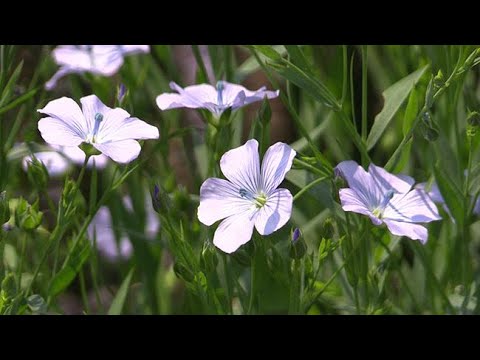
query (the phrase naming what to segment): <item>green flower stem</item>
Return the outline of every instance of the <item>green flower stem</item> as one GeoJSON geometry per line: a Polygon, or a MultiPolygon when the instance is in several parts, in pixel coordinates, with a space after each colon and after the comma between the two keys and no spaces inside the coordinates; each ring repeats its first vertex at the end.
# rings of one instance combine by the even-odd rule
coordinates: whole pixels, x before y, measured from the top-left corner
{"type": "Polygon", "coordinates": [[[321,182],[329,178],[327,177],[320,177],[307,185],[304,187],[298,192],[297,192],[293,198],[293,202],[294,202],[313,187],[321,182]]]}

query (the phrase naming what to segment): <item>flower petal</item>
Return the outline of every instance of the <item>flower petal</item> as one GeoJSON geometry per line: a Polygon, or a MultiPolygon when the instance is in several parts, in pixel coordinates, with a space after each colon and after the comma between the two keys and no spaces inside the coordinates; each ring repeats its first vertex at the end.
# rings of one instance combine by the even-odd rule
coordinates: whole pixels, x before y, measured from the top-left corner
{"type": "Polygon", "coordinates": [[[107,206],[102,206],[92,220],[87,230],[88,237],[93,244],[94,238],[95,240],[97,248],[102,255],[103,256],[111,260],[117,259],[119,254],[114,232],[112,228],[112,221],[110,211],[107,206]]]}
{"type": "Polygon", "coordinates": [[[223,220],[215,231],[213,242],[218,248],[227,253],[231,253],[237,250],[242,245],[250,241],[253,232],[254,222],[252,219],[252,211],[245,211],[245,212],[231,216],[223,220]]]}
{"type": "Polygon", "coordinates": [[[289,190],[285,189],[276,189],[268,198],[266,203],[258,212],[255,218],[255,226],[258,232],[262,235],[269,235],[284,226],[288,221],[290,219],[292,210],[293,198],[289,190]]]}
{"type": "Polygon", "coordinates": [[[150,51],[150,46],[148,45],[121,45],[121,48],[124,55],[131,55],[139,53],[149,53],[150,51]]]}
{"type": "Polygon", "coordinates": [[[371,174],[368,173],[354,161],[348,160],[349,161],[344,161],[337,165],[335,171],[340,174],[348,184],[351,189],[354,190],[357,195],[361,200],[362,203],[368,208],[374,208],[381,204],[383,197],[383,195],[380,189],[374,181],[371,174]]]}
{"type": "Polygon", "coordinates": [[[122,109],[116,108],[106,113],[99,130],[98,135],[99,142],[120,141],[131,139],[135,139],[139,140],[146,139],[159,139],[159,131],[157,127],[150,125],[144,121],[134,117],[129,117],[128,113],[122,109]]]}
{"type": "Polygon", "coordinates": [[[200,189],[200,204],[198,208],[197,214],[199,221],[208,226],[212,225],[217,221],[239,213],[243,213],[254,206],[251,201],[248,200],[241,197],[239,193],[239,188],[236,187],[231,183],[223,179],[213,178],[208,178],[202,185],[200,189]]]}
{"type": "Polygon", "coordinates": [[[171,89],[177,91],[179,94],[171,93],[166,93],[159,95],[156,99],[156,103],[161,110],[165,110],[182,107],[193,108],[204,108],[212,112],[216,112],[217,92],[213,86],[206,84],[195,85],[182,88],[172,81],[170,84],[171,89]]]}
{"type": "Polygon", "coordinates": [[[353,189],[348,188],[344,188],[339,190],[339,195],[342,207],[344,211],[356,212],[368,216],[371,220],[374,225],[379,225],[383,222],[372,213],[364,202],[365,200],[363,197],[358,195],[353,189]]]}
{"type": "Polygon", "coordinates": [[[89,134],[93,131],[95,124],[95,117],[98,112],[103,115],[107,113],[107,112],[112,109],[103,104],[101,100],[95,95],[88,95],[90,96],[82,97],[80,100],[82,107],[82,111],[86,120],[87,128],[87,134],[89,134]]]}
{"type": "Polygon", "coordinates": [[[223,155],[220,161],[220,167],[224,176],[238,188],[247,190],[252,194],[256,194],[259,188],[261,179],[259,162],[258,143],[255,139],[252,139],[247,141],[244,145],[228,151],[223,155]]]}
{"type": "Polygon", "coordinates": [[[407,193],[411,188],[415,182],[415,180],[409,176],[403,174],[400,176],[393,175],[382,168],[374,165],[375,164],[370,164],[369,167],[368,172],[373,178],[376,183],[383,193],[384,193],[391,189],[395,190],[398,193],[407,193]]]}
{"type": "MultiPolygon", "coordinates": [[[[71,99],[66,97],[64,97],[50,101],[43,109],[39,109],[36,111],[47,115],[51,118],[58,120],[57,122],[39,120],[39,129],[42,133],[42,136],[48,143],[49,141],[45,139],[42,127],[51,122],[57,125],[52,125],[52,127],[61,126],[61,123],[68,130],[67,132],[74,134],[83,140],[88,133],[88,129],[86,120],[80,108],[76,102],[71,99]],[[40,125],[41,122],[45,125],[40,125]]],[[[69,144],[60,139],[51,143],[53,144],[74,146],[79,144],[69,144]]],[[[60,137],[63,135],[57,134],[52,136],[55,137],[60,137]]],[[[54,129],[43,129],[48,131],[54,129]]],[[[45,118],[46,120],[50,118],[45,118]]],[[[51,133],[49,137],[51,137],[51,133]]]]}
{"type": "Polygon", "coordinates": [[[55,61],[58,65],[66,66],[70,68],[84,69],[88,69],[91,67],[92,59],[87,45],[82,45],[78,46],[72,45],[60,45],[55,48],[52,52],[53,57],[55,61]]]}
{"type": "Polygon", "coordinates": [[[418,189],[414,189],[406,194],[395,194],[387,205],[383,214],[383,218],[399,221],[415,222],[429,222],[441,219],[436,206],[428,195],[423,191],[418,189]]]}
{"type": "Polygon", "coordinates": [[[279,91],[267,91],[265,87],[263,87],[255,91],[251,91],[240,85],[231,83],[224,81],[224,90],[222,94],[223,99],[223,103],[227,105],[232,107],[232,110],[235,110],[241,107],[249,104],[254,102],[263,100],[265,96],[269,99],[275,98],[279,96],[279,91]]]}
{"type": "Polygon", "coordinates": [[[262,164],[262,174],[263,188],[267,195],[268,194],[272,193],[281,183],[284,179],[286,174],[291,168],[293,160],[297,153],[288,145],[279,141],[277,143],[269,147],[265,154],[262,164]]]}
{"type": "Polygon", "coordinates": [[[94,147],[113,160],[119,163],[129,163],[137,158],[141,150],[140,144],[135,140],[127,139],[129,140],[125,140],[105,143],[93,143],[94,147]]]}
{"type": "Polygon", "coordinates": [[[405,222],[397,221],[387,219],[383,219],[388,228],[391,233],[398,236],[405,236],[411,239],[416,240],[420,240],[424,245],[427,241],[428,237],[428,230],[422,225],[405,222]]]}
{"type": "Polygon", "coordinates": [[[40,119],[38,123],[38,127],[41,133],[42,138],[48,143],[52,145],[71,146],[78,146],[83,142],[84,138],[79,136],[74,128],[71,127],[61,120],[55,118],[49,117],[40,119]]]}
{"type": "Polygon", "coordinates": [[[45,89],[49,91],[55,88],[59,79],[60,79],[66,75],[78,72],[76,69],[66,66],[62,66],[45,84],[45,89]]]}

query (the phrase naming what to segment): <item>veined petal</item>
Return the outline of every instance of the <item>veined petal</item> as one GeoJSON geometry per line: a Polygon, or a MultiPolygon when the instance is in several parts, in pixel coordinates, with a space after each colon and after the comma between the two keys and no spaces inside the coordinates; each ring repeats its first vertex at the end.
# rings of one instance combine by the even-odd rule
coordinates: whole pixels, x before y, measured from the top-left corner
{"type": "Polygon", "coordinates": [[[251,194],[256,194],[261,182],[258,148],[258,142],[254,139],[252,139],[247,141],[244,145],[228,151],[223,155],[220,161],[220,167],[224,176],[238,188],[248,190],[251,194]]]}
{"type": "MultiPolygon", "coordinates": [[[[88,132],[86,120],[77,103],[71,99],[66,97],[63,97],[58,99],[50,101],[43,109],[39,109],[36,111],[47,115],[50,117],[58,120],[57,124],[63,123],[65,127],[69,129],[69,131],[77,135],[80,139],[85,139],[88,132]]],[[[60,139],[58,142],[53,142],[53,144],[64,145],[69,145],[67,144],[62,144],[60,139]]],[[[39,123],[39,127],[43,137],[43,132],[40,126],[40,121],[39,123]]]]}
{"type": "Polygon", "coordinates": [[[417,224],[406,222],[397,221],[388,219],[383,219],[388,228],[391,233],[398,236],[405,236],[410,238],[414,240],[420,240],[424,245],[428,238],[428,232],[425,226],[417,224]]]}
{"type": "Polygon", "coordinates": [[[241,107],[257,101],[262,101],[266,97],[269,99],[271,99],[279,96],[279,91],[267,91],[265,87],[261,87],[261,88],[255,91],[251,91],[240,85],[227,82],[224,81],[223,102],[232,108],[233,111],[241,107]]]}
{"type": "Polygon", "coordinates": [[[293,160],[297,153],[288,145],[284,143],[278,142],[277,143],[269,147],[264,156],[261,169],[262,173],[263,189],[267,195],[268,194],[272,193],[281,183],[284,179],[286,174],[291,168],[293,160]]]}
{"type": "Polygon", "coordinates": [[[92,63],[91,55],[87,48],[86,44],[82,46],[68,45],[60,45],[55,48],[52,52],[53,57],[55,61],[58,65],[67,66],[67,67],[81,69],[86,70],[90,68],[92,63]]]}
{"type": "Polygon", "coordinates": [[[380,205],[384,195],[373,179],[372,176],[354,161],[348,160],[349,161],[344,161],[337,165],[335,169],[344,179],[352,190],[354,190],[358,197],[361,198],[361,202],[368,208],[374,208],[380,205]]]}
{"type": "Polygon", "coordinates": [[[117,72],[124,62],[122,50],[116,45],[93,45],[91,55],[92,62],[89,71],[106,76],[110,76],[117,72]]]}
{"type": "Polygon", "coordinates": [[[197,214],[199,221],[208,226],[211,225],[217,221],[231,216],[237,214],[242,213],[254,207],[251,201],[241,197],[238,188],[228,181],[216,178],[208,178],[202,185],[200,189],[200,204],[198,208],[197,214]]]}
{"type": "Polygon", "coordinates": [[[436,206],[428,195],[423,191],[418,189],[414,189],[406,194],[395,194],[387,205],[383,214],[383,218],[399,221],[418,222],[429,222],[441,219],[436,206]]]}
{"type": "Polygon", "coordinates": [[[263,207],[257,212],[255,219],[255,226],[258,232],[262,235],[269,235],[282,227],[287,223],[291,216],[293,200],[293,198],[289,190],[285,189],[277,189],[269,196],[267,201],[263,207]]]}
{"type": "Polygon", "coordinates": [[[409,176],[402,174],[401,177],[392,174],[380,167],[370,164],[369,166],[368,173],[370,174],[377,185],[381,189],[382,193],[384,193],[391,189],[395,190],[398,193],[407,193],[411,188],[415,182],[415,180],[409,176]]]}
{"type": "Polygon", "coordinates": [[[140,144],[135,140],[129,139],[125,140],[105,143],[93,143],[94,147],[113,160],[119,163],[129,163],[137,158],[141,150],[140,144]]]}
{"type": "Polygon", "coordinates": [[[415,186],[415,188],[421,190],[425,191],[432,200],[433,201],[439,203],[445,203],[443,196],[442,196],[436,183],[432,184],[429,191],[426,190],[426,185],[427,183],[423,182],[425,183],[420,183],[415,186]]]}
{"type": "Polygon", "coordinates": [[[103,121],[104,125],[100,127],[99,134],[99,142],[120,141],[130,139],[136,139],[140,140],[145,139],[159,139],[159,131],[157,127],[150,125],[142,120],[134,117],[123,117],[129,113],[121,109],[117,108],[112,110],[107,113],[103,121]]]}
{"type": "Polygon", "coordinates": [[[213,241],[214,245],[226,253],[231,253],[237,250],[242,245],[251,240],[254,224],[251,211],[247,211],[231,216],[223,220],[218,227],[215,232],[213,241]]]}
{"type": "Polygon", "coordinates": [[[82,97],[80,100],[82,107],[82,111],[86,120],[87,128],[87,133],[91,133],[93,131],[95,124],[95,117],[98,112],[103,115],[107,113],[111,108],[103,104],[101,100],[95,95],[88,95],[90,96],[82,97]]]}
{"type": "Polygon", "coordinates": [[[77,132],[72,128],[59,119],[50,117],[46,117],[39,120],[38,125],[39,130],[43,139],[48,143],[52,145],[71,146],[78,146],[83,142],[84,138],[79,136],[77,132]]]}
{"type": "Polygon", "coordinates": [[[194,85],[182,88],[174,82],[170,82],[170,88],[178,92],[178,94],[167,93],[159,95],[156,100],[157,104],[161,110],[164,110],[181,107],[194,108],[204,108],[212,112],[215,112],[217,101],[217,91],[213,86],[206,84],[194,85]]]}
{"type": "Polygon", "coordinates": [[[365,203],[364,197],[360,196],[353,190],[349,188],[344,188],[339,190],[339,195],[342,207],[344,211],[347,211],[359,213],[368,216],[371,220],[374,225],[379,225],[383,222],[372,213],[365,203]]]}
{"type": "Polygon", "coordinates": [[[165,93],[157,96],[156,101],[157,106],[162,110],[166,110],[185,107],[190,108],[197,108],[200,106],[196,102],[192,102],[192,101],[188,99],[184,99],[180,94],[170,93],[165,93]]]}

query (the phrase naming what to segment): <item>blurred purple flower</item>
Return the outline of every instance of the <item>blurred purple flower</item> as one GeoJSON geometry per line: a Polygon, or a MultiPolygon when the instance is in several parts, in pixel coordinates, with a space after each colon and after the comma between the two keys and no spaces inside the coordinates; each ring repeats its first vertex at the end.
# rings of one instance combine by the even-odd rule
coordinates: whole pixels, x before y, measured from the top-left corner
{"type": "MultiPolygon", "coordinates": [[[[125,232],[121,232],[119,241],[117,242],[112,226],[112,220],[110,211],[108,207],[102,206],[94,217],[87,230],[88,236],[91,242],[95,239],[98,251],[108,260],[112,262],[129,259],[134,251],[130,240],[128,236],[125,232]]],[[[154,239],[160,227],[160,223],[156,214],[154,211],[149,198],[145,199],[146,211],[146,220],[145,237],[148,241],[154,239]]],[[[133,216],[133,210],[130,197],[126,196],[122,199],[125,207],[133,216]]]]}
{"type": "Polygon", "coordinates": [[[95,74],[106,76],[110,76],[117,72],[122,65],[124,60],[124,56],[140,53],[148,53],[150,50],[149,45],[60,45],[52,51],[55,62],[61,67],[45,85],[45,89],[49,90],[53,89],[60,78],[71,73],[80,73],[89,72],[95,74]]]}
{"type": "Polygon", "coordinates": [[[405,175],[393,175],[371,163],[367,172],[354,161],[343,161],[335,169],[336,173],[343,177],[350,187],[340,189],[340,199],[344,211],[352,211],[368,216],[376,226],[385,223],[391,233],[395,235],[408,237],[425,243],[428,238],[428,232],[426,228],[416,223],[426,223],[441,219],[436,206],[423,190],[417,189],[411,189],[415,179],[405,175]]]}
{"type": "Polygon", "coordinates": [[[128,163],[137,158],[141,149],[137,139],[159,139],[159,133],[158,129],[137,118],[131,117],[129,113],[120,108],[112,109],[103,104],[97,96],[91,95],[80,99],[82,110],[76,102],[69,98],[63,97],[49,102],[44,108],[36,111],[49,115],[39,121],[38,127],[44,140],[49,144],[70,147],[79,146],[84,142],[92,145],[99,151],[119,163],[128,163]]]}
{"type": "Polygon", "coordinates": [[[216,87],[208,84],[204,84],[189,86],[182,88],[174,82],[169,83],[171,89],[177,91],[177,93],[166,93],[159,95],[156,99],[158,107],[162,110],[166,110],[183,107],[207,109],[218,117],[228,108],[234,110],[254,102],[261,101],[266,97],[270,99],[278,97],[280,91],[267,91],[265,86],[255,91],[251,91],[240,85],[234,84],[224,81],[218,81],[216,87]]]}
{"type": "Polygon", "coordinates": [[[269,235],[286,224],[291,215],[293,198],[289,190],[281,188],[277,189],[292,165],[296,153],[289,145],[279,142],[273,145],[267,150],[260,169],[258,142],[253,139],[248,141],[244,145],[226,152],[220,160],[220,167],[227,180],[216,178],[209,178],[202,185],[200,191],[200,204],[198,210],[198,220],[209,227],[219,220],[223,220],[215,231],[213,244],[226,253],[232,253],[251,239],[254,226],[261,235],[269,235]]]}
{"type": "MultiPolygon", "coordinates": [[[[419,183],[414,187],[425,191],[432,200],[433,201],[437,203],[442,204],[444,209],[449,215],[452,219],[454,222],[454,220],[448,208],[442,195],[441,194],[437,184],[435,182],[430,186],[430,190],[429,191],[425,190],[427,186],[426,182],[422,183],[419,183]]],[[[473,214],[480,215],[480,197],[478,197],[473,210],[473,214]]]]}

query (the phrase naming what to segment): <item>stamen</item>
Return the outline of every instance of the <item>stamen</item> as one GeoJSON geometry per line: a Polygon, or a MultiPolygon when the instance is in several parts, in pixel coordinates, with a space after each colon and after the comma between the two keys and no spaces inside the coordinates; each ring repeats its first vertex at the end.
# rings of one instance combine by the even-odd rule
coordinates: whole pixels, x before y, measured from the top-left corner
{"type": "Polygon", "coordinates": [[[92,134],[92,142],[95,142],[95,139],[98,133],[99,128],[100,126],[100,124],[103,120],[103,114],[99,113],[96,113],[95,116],[95,122],[92,134]]]}
{"type": "Polygon", "coordinates": [[[385,209],[388,204],[395,194],[394,190],[390,189],[385,194],[379,206],[378,206],[372,211],[373,215],[380,218],[382,216],[385,209]]]}
{"type": "Polygon", "coordinates": [[[222,81],[218,81],[216,86],[217,92],[217,103],[219,107],[223,107],[223,98],[224,82],[222,81]]]}

